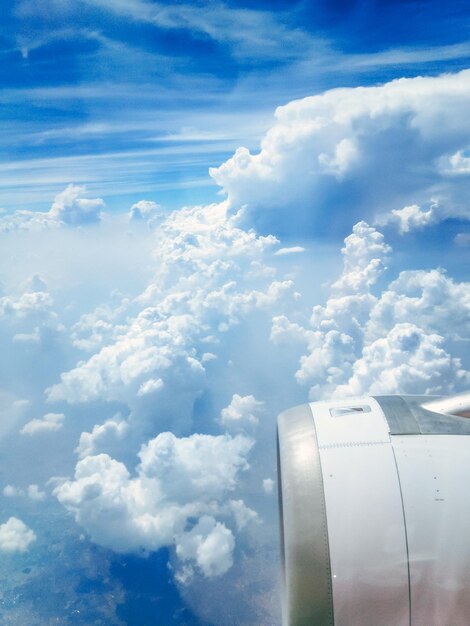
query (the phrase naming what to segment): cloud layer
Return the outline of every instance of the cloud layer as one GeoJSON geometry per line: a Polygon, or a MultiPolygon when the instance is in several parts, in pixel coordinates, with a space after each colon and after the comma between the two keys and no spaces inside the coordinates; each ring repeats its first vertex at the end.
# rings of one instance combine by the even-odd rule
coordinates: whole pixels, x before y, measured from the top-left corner
{"type": "Polygon", "coordinates": [[[99,222],[101,218],[101,212],[104,207],[103,199],[97,198],[91,199],[84,197],[86,191],[84,187],[70,184],[61,192],[57,194],[49,211],[44,212],[38,211],[20,210],[0,218],[0,231],[31,230],[47,228],[56,228],[63,225],[76,226],[99,222]]]}
{"type": "Polygon", "coordinates": [[[296,339],[306,345],[307,351],[301,358],[296,377],[301,384],[310,385],[310,399],[316,399],[329,396],[406,393],[446,393],[463,389],[470,384],[470,375],[462,365],[461,359],[452,357],[450,353],[455,342],[465,345],[470,329],[470,287],[468,283],[456,283],[440,269],[425,271],[404,271],[383,290],[377,289],[377,283],[384,271],[391,249],[385,242],[382,234],[364,222],[354,225],[352,234],[346,238],[343,250],[343,272],[331,286],[330,295],[325,305],[314,305],[309,323],[306,327],[292,322],[284,316],[274,317],[271,335],[273,342],[282,343],[296,339]]]}
{"type": "Polygon", "coordinates": [[[469,170],[464,145],[470,130],[467,118],[469,72],[452,76],[396,81],[379,87],[333,91],[282,106],[257,155],[242,149],[212,174],[229,197],[216,203],[167,211],[151,200],[141,200],[117,214],[103,214],[103,201],[85,198],[84,190],[71,185],[57,195],[50,211],[2,216],[0,317],[2,400],[0,441],[5,479],[1,489],[11,516],[0,528],[3,550],[35,552],[52,509],[72,523],[86,545],[100,546],[106,555],[168,554],[173,579],[208,621],[218,623],[217,607],[230,604],[228,615],[248,625],[277,623],[278,546],[275,471],[275,416],[288,406],[322,398],[375,393],[449,393],[469,386],[470,287],[465,275],[465,233],[461,232],[458,252],[452,240],[468,214],[463,199],[469,170]],[[447,237],[438,250],[415,233],[438,223],[447,237]],[[261,591],[246,595],[246,572],[257,589],[270,589],[269,603],[261,591]],[[212,609],[197,604],[213,590],[212,609]],[[33,532],[21,521],[37,514],[33,532]],[[339,253],[339,232],[345,244],[339,253]]]}
{"type": "Polygon", "coordinates": [[[151,433],[167,426],[182,432],[191,426],[192,405],[205,388],[207,363],[217,358],[221,338],[244,319],[258,311],[269,313],[287,302],[294,302],[296,297],[291,281],[273,279],[273,271],[263,260],[278,243],[274,236],[260,237],[252,230],[244,230],[236,225],[236,217],[228,217],[226,203],[181,210],[170,215],[156,233],[155,264],[155,277],[144,292],[132,300],[124,302],[112,319],[106,310],[82,320],[80,327],[80,344],[97,350],[92,356],[61,376],[61,382],[49,388],[48,397],[51,402],[66,401],[70,403],[88,402],[98,399],[123,402],[132,410],[131,422],[134,418],[151,433]]]}
{"type": "Polygon", "coordinates": [[[249,469],[246,458],[253,444],[247,437],[196,435],[179,439],[169,432],[158,435],[143,446],[139,453],[140,462],[136,468],[136,477],[132,477],[125,466],[105,454],[85,457],[77,463],[74,480],[64,482],[53,491],[61,503],[74,513],[76,521],[87,531],[93,540],[118,552],[146,550],[154,551],[164,546],[175,545],[176,553],[182,562],[194,562],[203,574],[209,577],[222,574],[228,570],[232,564],[235,541],[231,530],[222,521],[216,521],[216,516],[231,514],[229,495],[236,487],[239,472],[249,469]]]}
{"type": "Polygon", "coordinates": [[[236,209],[246,206],[250,216],[264,230],[298,234],[307,228],[312,232],[331,232],[331,225],[347,222],[351,226],[359,217],[394,223],[404,232],[451,217],[469,219],[468,197],[469,183],[466,151],[470,141],[470,127],[466,113],[470,104],[470,70],[456,74],[396,80],[377,87],[337,89],[290,103],[277,109],[276,122],[263,139],[259,153],[252,154],[247,148],[239,148],[233,156],[219,167],[210,169],[211,175],[227,194],[231,206],[236,209]]]}

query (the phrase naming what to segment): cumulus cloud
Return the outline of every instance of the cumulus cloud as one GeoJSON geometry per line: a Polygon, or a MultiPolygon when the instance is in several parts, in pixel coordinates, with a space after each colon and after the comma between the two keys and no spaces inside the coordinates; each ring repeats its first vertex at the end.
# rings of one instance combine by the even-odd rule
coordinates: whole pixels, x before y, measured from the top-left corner
{"type": "MultiPolygon", "coordinates": [[[[378,215],[404,233],[456,216],[466,180],[466,152],[455,158],[468,124],[448,134],[448,147],[435,121],[439,98],[446,128],[466,110],[468,73],[452,77],[399,81],[375,88],[339,90],[279,108],[277,124],[266,136],[259,156],[242,149],[214,174],[227,192],[229,200],[205,206],[187,207],[163,216],[151,201],[136,202],[128,216],[109,216],[98,229],[86,230],[87,241],[102,243],[117,233],[132,250],[151,240],[154,254],[135,256],[126,285],[116,284],[124,264],[105,273],[99,252],[92,256],[86,278],[96,270],[106,276],[105,287],[86,289],[83,270],[71,276],[46,273],[54,299],[42,278],[6,282],[0,300],[3,329],[13,330],[14,354],[24,351],[21,368],[32,361],[33,340],[58,311],[65,328],[59,350],[47,346],[55,367],[42,369],[28,406],[16,408],[17,397],[8,398],[13,418],[4,421],[21,446],[39,449],[42,438],[24,436],[61,430],[61,441],[78,454],[74,477],[50,481],[56,497],[94,542],[121,553],[146,553],[168,545],[177,564],[173,574],[182,583],[228,574],[237,553],[246,557],[271,548],[271,561],[276,561],[275,482],[271,477],[275,452],[274,420],[261,418],[307,399],[365,393],[448,392],[468,385],[466,342],[470,329],[470,296],[468,284],[451,279],[443,270],[398,271],[408,263],[402,249],[389,264],[392,251],[379,229],[362,220],[355,224],[342,249],[343,270],[333,281],[323,254],[333,255],[330,247],[290,245],[308,240],[306,221],[339,218],[342,230],[344,215],[378,215]],[[250,228],[250,220],[260,224],[262,213],[278,232],[292,228],[303,235],[283,242],[250,228]],[[32,415],[45,387],[49,413],[42,406],[32,415]],[[65,429],[63,412],[70,413],[65,429]],[[455,195],[447,187],[455,183],[455,195]]],[[[46,241],[76,241],[85,231],[64,226],[98,220],[103,205],[82,203],[84,193],[70,188],[58,196],[50,212],[19,217],[15,228],[43,229],[26,235],[46,241]]],[[[27,487],[6,486],[3,494],[41,501],[47,496],[34,482],[27,487]]],[[[240,580],[241,562],[228,575],[240,580]]],[[[53,460],[64,465],[63,451],[53,460]]],[[[267,617],[250,623],[272,623],[267,617]]]]}
{"type": "Polygon", "coordinates": [[[242,397],[238,394],[234,394],[230,403],[227,407],[222,410],[221,415],[221,423],[226,428],[235,430],[253,427],[258,424],[258,416],[263,407],[264,403],[259,401],[252,395],[242,397]]]}
{"type": "Polygon", "coordinates": [[[10,498],[13,497],[22,497],[26,496],[35,501],[40,501],[44,500],[46,496],[45,492],[40,490],[39,486],[36,484],[30,484],[26,489],[26,491],[13,486],[14,485],[6,485],[3,490],[3,495],[10,498]]]}
{"type": "Polygon", "coordinates": [[[364,222],[360,222],[354,226],[353,231],[345,240],[345,245],[342,250],[343,260],[343,272],[331,287],[331,295],[325,306],[314,305],[309,326],[305,327],[291,322],[284,316],[274,317],[271,335],[274,342],[281,343],[295,339],[306,344],[309,352],[302,356],[296,378],[302,384],[312,383],[310,393],[312,398],[318,393],[332,392],[338,384],[351,374],[353,364],[361,354],[363,346],[363,330],[376,299],[370,290],[385,270],[387,258],[391,250],[385,242],[382,234],[364,222]]]}
{"type": "Polygon", "coordinates": [[[30,317],[37,317],[50,311],[52,304],[52,299],[49,293],[42,291],[30,291],[17,296],[5,296],[0,299],[0,316],[22,319],[30,317]]]}
{"type": "Polygon", "coordinates": [[[263,488],[263,491],[268,495],[272,494],[274,490],[275,482],[273,479],[269,478],[263,480],[262,484],[263,488]]]}
{"type": "Polygon", "coordinates": [[[377,280],[385,269],[385,263],[391,248],[384,241],[383,235],[365,222],[361,221],[354,226],[351,234],[345,240],[345,246],[341,251],[343,258],[344,267],[342,275],[333,285],[333,291],[341,295],[362,293],[368,290],[377,280]]]}
{"type": "Polygon", "coordinates": [[[132,206],[129,212],[129,220],[136,222],[142,221],[151,223],[155,221],[156,218],[160,217],[160,213],[161,207],[156,203],[152,201],[145,200],[141,200],[134,204],[132,206]]]}
{"type": "Polygon", "coordinates": [[[63,413],[47,413],[40,419],[36,418],[26,423],[20,431],[21,434],[30,435],[34,435],[44,433],[56,432],[62,429],[65,416],[63,413]]]}
{"type": "Polygon", "coordinates": [[[162,388],[164,384],[161,378],[156,379],[149,379],[143,383],[139,388],[137,393],[139,396],[143,396],[147,394],[155,392],[162,388]]]}
{"type": "Polygon", "coordinates": [[[448,172],[455,175],[466,175],[470,173],[470,157],[466,154],[464,150],[458,150],[456,153],[452,154],[448,160],[448,164],[449,168],[448,172]]]}
{"type": "MultiPolygon", "coordinates": [[[[46,325],[58,327],[57,316],[53,309],[54,302],[45,282],[39,275],[35,274],[11,289],[11,293],[6,293],[6,289],[3,289],[3,294],[0,298],[0,317],[4,328],[8,327],[16,332],[27,329],[40,335],[41,327],[46,325]]],[[[25,335],[24,340],[26,340],[26,333],[22,333],[25,335]]]]}
{"type": "Polygon", "coordinates": [[[84,187],[70,184],[65,190],[57,194],[49,211],[42,212],[38,211],[20,210],[0,218],[0,232],[11,232],[17,230],[38,230],[46,228],[56,228],[62,225],[83,225],[98,222],[101,218],[101,212],[104,207],[104,201],[98,197],[92,199],[84,197],[86,191],[84,187]]]}
{"type": "Polygon", "coordinates": [[[395,211],[391,218],[403,229],[429,224],[453,216],[469,218],[468,197],[469,182],[466,150],[470,140],[470,125],[466,112],[470,104],[470,70],[455,74],[395,80],[380,86],[336,89],[289,103],[276,109],[276,121],[262,141],[260,151],[254,154],[242,147],[222,165],[209,171],[227,195],[234,210],[246,205],[249,217],[264,229],[274,228],[279,232],[304,232],[306,227],[322,229],[327,219],[342,224],[360,216],[371,220],[376,215],[395,211]],[[432,197],[436,198],[432,208],[424,211],[416,208],[425,204],[432,197]]]}
{"type": "Polygon", "coordinates": [[[374,340],[385,335],[395,324],[413,322],[417,324],[428,332],[433,332],[453,340],[466,342],[470,332],[470,284],[466,282],[457,282],[448,276],[444,270],[438,268],[432,270],[407,270],[400,272],[398,276],[382,293],[371,312],[366,331],[368,338],[374,340]]]}
{"type": "Polygon", "coordinates": [[[460,359],[451,357],[443,347],[444,337],[426,331],[412,323],[401,323],[394,326],[384,337],[364,346],[362,357],[354,363],[351,377],[345,385],[339,385],[335,391],[335,395],[340,396],[360,395],[366,392],[371,394],[392,393],[425,393],[446,394],[449,389],[461,389],[470,384],[470,373],[465,371],[462,367],[460,359]]]}
{"type": "Polygon", "coordinates": [[[46,494],[45,492],[40,490],[39,486],[36,484],[30,484],[27,489],[27,494],[29,498],[35,501],[41,501],[45,499],[46,498],[46,494]]]}
{"type": "Polygon", "coordinates": [[[232,532],[225,526],[210,516],[203,516],[195,527],[189,532],[185,533],[177,545],[176,550],[177,555],[182,561],[195,560],[205,577],[211,577],[220,575],[226,572],[233,565],[233,551],[235,543],[232,532]]]}
{"type": "Polygon", "coordinates": [[[0,551],[11,553],[19,552],[22,553],[27,551],[29,547],[36,539],[36,535],[24,522],[17,518],[12,516],[4,523],[0,525],[0,551]]]}
{"type": "Polygon", "coordinates": [[[466,220],[470,220],[470,211],[467,207],[466,203],[462,206],[454,206],[441,203],[438,201],[432,201],[423,206],[416,204],[406,206],[401,209],[394,209],[390,212],[377,218],[377,225],[394,225],[402,235],[413,230],[420,230],[428,226],[435,224],[452,217],[466,220]]]}
{"type": "Polygon", "coordinates": [[[329,298],[324,306],[315,305],[308,326],[292,322],[285,316],[274,317],[271,338],[276,343],[296,340],[307,349],[300,359],[300,366],[296,374],[297,382],[310,386],[310,398],[315,399],[327,396],[340,396],[376,393],[443,393],[464,388],[470,381],[470,375],[463,367],[460,358],[451,356],[450,342],[466,342],[470,328],[470,284],[456,283],[441,270],[404,271],[383,290],[377,294],[377,281],[386,268],[386,260],[391,251],[382,234],[362,221],[354,226],[352,234],[345,239],[343,274],[331,285],[329,298]]]}
{"type": "Polygon", "coordinates": [[[427,226],[439,222],[443,214],[439,209],[439,204],[431,204],[428,209],[423,209],[417,204],[406,206],[401,209],[394,209],[388,214],[382,217],[379,221],[382,225],[391,224],[395,224],[401,234],[407,233],[415,229],[421,229],[427,226]]]}
{"type": "Polygon", "coordinates": [[[246,527],[248,523],[256,521],[259,522],[260,520],[257,513],[246,505],[243,500],[239,499],[240,500],[230,500],[228,504],[227,508],[234,516],[237,529],[241,530],[246,527]]]}
{"type": "MultiPolygon", "coordinates": [[[[132,476],[124,464],[105,454],[86,456],[77,463],[74,479],[65,481],[53,490],[61,503],[74,513],[76,521],[88,532],[92,540],[120,552],[155,550],[165,545],[174,547],[181,561],[191,561],[207,577],[223,574],[231,565],[235,541],[232,531],[221,521],[216,520],[216,515],[227,514],[232,510],[226,496],[236,489],[238,473],[248,469],[247,456],[253,444],[252,440],[246,437],[213,436],[196,434],[183,438],[178,438],[166,431],[142,446],[139,454],[140,462],[136,469],[136,475],[132,476]]],[[[243,502],[231,514],[240,517],[243,502]]]]}
{"type": "Polygon", "coordinates": [[[120,448],[120,444],[125,438],[129,431],[129,425],[119,414],[114,417],[101,424],[95,424],[91,432],[82,432],[80,436],[79,444],[76,450],[78,454],[79,458],[95,455],[100,452],[112,452],[116,447],[116,442],[120,448]]]}
{"type": "Polygon", "coordinates": [[[154,278],[145,291],[128,305],[138,313],[130,317],[128,307],[122,306],[122,318],[107,319],[101,315],[87,321],[95,328],[101,318],[112,327],[92,332],[92,343],[99,348],[92,356],[61,376],[61,382],[51,387],[48,393],[49,401],[87,402],[99,399],[124,402],[131,408],[130,423],[149,424],[149,435],[165,426],[177,430],[189,427],[194,401],[206,387],[206,365],[216,357],[220,335],[227,332],[252,313],[263,310],[267,315],[298,298],[291,280],[275,280],[264,259],[278,242],[273,236],[260,237],[252,230],[244,230],[237,225],[237,216],[228,216],[226,203],[204,206],[188,208],[171,213],[156,232],[155,264],[157,269],[154,278]],[[95,337],[103,331],[106,335],[105,346],[95,337]]]}
{"type": "Polygon", "coordinates": [[[125,298],[122,302],[113,307],[106,305],[101,305],[91,312],[84,313],[76,323],[72,326],[71,338],[74,346],[82,350],[89,352],[95,352],[100,348],[112,341],[118,329],[117,328],[120,318],[126,309],[127,301],[125,298]]]}
{"type": "Polygon", "coordinates": [[[74,185],[69,185],[65,190],[56,196],[48,215],[53,219],[66,224],[75,225],[95,222],[100,220],[100,215],[101,211],[104,206],[104,202],[98,198],[92,199],[84,198],[85,188],[74,185]]]}
{"type": "Polygon", "coordinates": [[[232,398],[219,417],[217,413],[202,415],[205,398],[214,397],[214,385],[209,376],[219,376],[233,356],[232,346],[241,340],[235,329],[248,323],[268,329],[271,316],[278,311],[290,310],[299,297],[292,279],[284,280],[270,264],[279,242],[272,236],[260,236],[253,230],[240,227],[238,217],[229,214],[226,202],[202,207],[192,207],[173,212],[155,229],[154,273],[146,289],[137,295],[120,297],[116,306],[99,305],[70,327],[73,346],[89,353],[47,390],[49,403],[89,403],[84,412],[96,415],[95,401],[124,405],[120,413],[83,429],[76,451],[79,457],[74,478],[56,482],[54,493],[94,542],[120,552],[149,552],[169,545],[179,564],[175,572],[177,579],[185,582],[198,573],[211,578],[230,569],[235,545],[244,529],[261,518],[239,495],[248,469],[248,455],[255,441],[245,433],[254,429],[265,404],[252,395],[234,394],[229,380],[218,398],[214,398],[214,407],[223,399],[232,398]],[[199,429],[198,420],[212,431],[228,430],[231,434],[215,435],[189,434],[199,429]],[[134,451],[139,450],[140,463],[134,465],[134,451]]]}

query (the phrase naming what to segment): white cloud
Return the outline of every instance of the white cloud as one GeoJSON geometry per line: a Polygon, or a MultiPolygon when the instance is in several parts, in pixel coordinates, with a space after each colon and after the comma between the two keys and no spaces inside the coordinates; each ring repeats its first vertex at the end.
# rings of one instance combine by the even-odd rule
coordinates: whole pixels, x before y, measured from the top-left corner
{"type": "Polygon", "coordinates": [[[120,304],[113,307],[106,305],[98,306],[94,311],[85,313],[80,318],[72,327],[71,338],[75,347],[90,352],[94,352],[108,343],[112,341],[119,329],[118,324],[120,317],[125,311],[128,303],[125,298],[120,304]]]}
{"type": "Polygon", "coordinates": [[[331,285],[330,294],[325,306],[314,305],[309,325],[301,325],[291,321],[285,316],[274,317],[271,338],[276,343],[296,341],[306,347],[296,377],[300,384],[310,385],[310,398],[378,393],[447,393],[464,388],[470,381],[470,375],[465,370],[460,359],[451,355],[456,342],[464,345],[470,331],[470,283],[455,283],[441,270],[404,271],[377,295],[377,282],[385,269],[385,261],[391,251],[380,233],[362,222],[355,226],[343,249],[344,267],[342,275],[331,285]]]}
{"type": "Polygon", "coordinates": [[[230,500],[228,504],[227,508],[234,516],[237,529],[241,530],[246,527],[249,523],[254,521],[258,522],[260,521],[257,513],[246,505],[243,500],[230,500]]]}
{"type": "Polygon", "coordinates": [[[12,296],[5,296],[0,299],[0,316],[22,319],[40,316],[48,313],[52,305],[52,299],[49,293],[42,291],[25,292],[18,297],[12,296]]]}
{"type": "Polygon", "coordinates": [[[131,206],[129,213],[129,221],[146,221],[151,222],[160,216],[159,212],[161,209],[160,205],[152,201],[145,200],[141,200],[131,206]]]}
{"type": "Polygon", "coordinates": [[[33,530],[32,530],[18,518],[12,516],[4,523],[0,525],[0,551],[9,553],[20,552],[20,553],[25,552],[29,549],[30,544],[36,540],[36,536],[33,530]]]}
{"type": "Polygon", "coordinates": [[[224,573],[232,565],[232,554],[235,543],[232,531],[214,517],[218,515],[234,514],[237,523],[242,525],[250,516],[241,501],[234,507],[225,498],[236,489],[238,474],[249,467],[246,458],[253,444],[247,437],[196,435],[179,439],[171,433],[162,433],[141,448],[135,477],[131,476],[125,465],[104,454],[85,457],[77,463],[74,480],[65,480],[54,489],[54,493],[62,504],[74,514],[76,520],[89,534],[92,540],[120,552],[155,550],[163,546],[175,546],[177,554],[182,561],[191,560],[203,574],[210,577],[224,573]],[[192,530],[186,530],[191,520],[195,520],[192,530]]]}
{"type": "Polygon", "coordinates": [[[148,426],[147,437],[165,428],[183,432],[190,422],[194,403],[206,387],[206,363],[218,356],[217,347],[221,336],[257,310],[269,314],[294,302],[297,297],[291,280],[273,280],[273,273],[267,269],[265,258],[278,242],[273,236],[260,237],[252,230],[244,230],[237,225],[237,217],[228,216],[226,202],[202,207],[187,208],[171,213],[155,232],[155,275],[148,287],[140,296],[123,304],[117,317],[108,316],[106,310],[81,321],[82,328],[92,328],[90,340],[85,347],[98,349],[92,356],[61,376],[61,382],[51,387],[48,393],[49,401],[86,402],[98,399],[125,402],[131,411],[130,424],[137,428],[148,426]],[[104,321],[96,331],[99,320],[104,321]]]}
{"type": "Polygon", "coordinates": [[[432,270],[403,271],[382,293],[372,310],[366,331],[368,338],[374,340],[383,336],[396,324],[411,322],[417,324],[428,332],[435,333],[453,340],[466,342],[470,332],[470,319],[468,313],[470,306],[470,282],[456,282],[446,275],[445,271],[441,269],[432,270]]]}
{"type": "Polygon", "coordinates": [[[318,161],[325,173],[333,174],[340,179],[359,159],[359,155],[358,150],[355,144],[351,139],[346,138],[339,141],[335,147],[334,152],[331,156],[327,153],[320,153],[318,156],[318,161]]]}
{"type": "Polygon", "coordinates": [[[262,486],[263,486],[263,490],[265,494],[270,495],[272,494],[274,490],[275,482],[273,479],[269,478],[265,479],[263,479],[262,486]]]}
{"type": "Polygon", "coordinates": [[[176,6],[160,3],[149,3],[142,0],[130,0],[124,3],[107,0],[86,0],[92,4],[96,4],[138,20],[154,24],[163,29],[185,29],[204,37],[207,37],[225,46],[229,46],[233,56],[244,61],[252,62],[257,59],[282,59],[304,57],[306,49],[318,51],[323,42],[313,39],[309,34],[298,28],[289,29],[282,19],[278,19],[272,12],[245,8],[231,7],[223,3],[214,3],[208,6],[191,3],[181,3],[176,6]]]}
{"type": "Polygon", "coordinates": [[[29,498],[35,501],[42,501],[44,500],[46,496],[45,492],[40,490],[37,484],[30,484],[27,489],[27,494],[29,498]]]}
{"type": "Polygon", "coordinates": [[[196,435],[178,439],[171,433],[162,433],[142,447],[140,454],[142,469],[146,475],[167,482],[171,489],[173,500],[184,501],[192,497],[208,499],[228,490],[233,490],[236,486],[236,477],[240,471],[249,468],[245,458],[253,444],[251,439],[239,435],[233,438],[226,435],[222,436],[196,435]]]}
{"type": "Polygon", "coordinates": [[[44,500],[46,496],[45,492],[40,490],[39,486],[36,484],[30,484],[26,489],[26,491],[18,488],[12,485],[6,485],[3,490],[3,495],[6,497],[24,497],[26,496],[35,501],[40,501],[44,500]]]}
{"type": "Polygon", "coordinates": [[[34,435],[44,433],[56,432],[62,429],[65,415],[61,413],[46,413],[41,420],[36,418],[26,423],[20,431],[21,434],[30,435],[34,435]]]}
{"type": "Polygon", "coordinates": [[[45,228],[56,228],[62,225],[82,225],[100,221],[104,202],[98,198],[91,199],[83,197],[86,191],[84,187],[73,185],[68,185],[65,190],[56,195],[50,210],[45,212],[24,210],[19,210],[12,214],[0,218],[0,232],[9,232],[17,230],[39,230],[45,228]]]}
{"type": "Polygon", "coordinates": [[[351,374],[353,363],[360,357],[363,346],[363,330],[376,300],[371,290],[386,268],[386,261],[391,249],[385,242],[382,234],[364,222],[360,222],[354,226],[353,231],[345,240],[345,245],[341,252],[343,256],[343,271],[339,278],[331,285],[331,294],[325,306],[317,305],[313,307],[310,324],[307,328],[291,322],[284,316],[274,317],[271,338],[276,343],[283,343],[295,340],[306,344],[309,352],[301,357],[299,369],[296,374],[297,380],[303,384],[311,384],[310,397],[331,392],[351,374]]]}
{"type": "MultiPolygon", "coordinates": [[[[267,541],[271,520],[257,527],[258,514],[245,503],[244,493],[259,497],[260,515],[275,508],[274,487],[271,462],[274,452],[273,420],[260,420],[264,397],[271,416],[287,405],[304,401],[308,388],[311,398],[373,392],[445,392],[467,385],[465,340],[469,335],[469,288],[439,270],[397,273],[403,262],[402,250],[393,260],[391,278],[385,273],[391,251],[380,232],[361,220],[344,242],[342,274],[327,287],[328,271],[314,245],[307,256],[301,246],[280,247],[279,240],[240,226],[255,210],[234,214],[234,199],[227,202],[175,211],[150,228],[129,224],[125,215],[105,220],[100,228],[86,231],[86,242],[110,240],[117,250],[139,247],[145,238],[153,240],[153,257],[133,257],[128,285],[116,284],[125,265],[101,267],[101,255],[94,253],[87,268],[71,276],[62,273],[62,292],[53,266],[46,276],[69,332],[61,339],[66,358],[57,359],[53,347],[48,352],[64,371],[45,369],[31,396],[34,403],[47,385],[49,402],[90,403],[80,409],[73,407],[60,440],[72,451],[81,429],[75,477],[55,482],[55,494],[93,541],[119,552],[148,552],[168,545],[178,561],[176,578],[187,581],[198,571],[209,578],[229,571],[237,544],[241,555],[267,541]],[[257,427],[256,461],[249,472],[248,461],[253,439],[233,434],[257,427]],[[106,278],[91,298],[84,284],[95,270],[106,278]],[[322,305],[311,292],[330,289],[322,305]],[[189,434],[198,431],[218,433],[223,426],[233,435],[189,434]],[[287,276],[278,276],[279,269],[290,265],[287,276]],[[140,463],[131,462],[140,446],[140,463]],[[267,345],[271,319],[273,344],[267,345]],[[304,292],[301,300],[294,279],[304,292]],[[137,285],[132,278],[146,274],[137,285]],[[219,417],[214,408],[224,407],[219,417]]],[[[354,113],[362,98],[360,90],[346,90],[337,97],[352,106],[338,109],[329,96],[316,101],[318,130],[311,128],[311,105],[296,103],[282,114],[286,125],[282,158],[269,164],[275,177],[283,167],[292,167],[282,207],[287,207],[289,189],[297,193],[296,180],[308,185],[308,157],[314,160],[314,185],[325,184],[322,197],[366,172],[365,158],[379,156],[373,133],[401,141],[415,123],[424,132],[419,93],[414,117],[408,114],[413,83],[402,117],[392,87],[366,91],[364,110],[354,113]],[[376,114],[371,93],[378,97],[376,114]],[[390,110],[384,105],[390,90],[390,110]]],[[[20,327],[16,337],[34,334],[38,317],[51,308],[46,285],[40,278],[27,285],[22,275],[18,294],[2,296],[3,315],[9,321],[33,319],[32,329],[20,327]]],[[[398,211],[394,219],[403,231],[442,219],[444,214],[412,195],[410,199],[390,204],[415,208],[398,211]]],[[[60,428],[64,419],[26,415],[20,417],[24,435],[60,428]]],[[[44,241],[79,239],[80,228],[34,233],[44,241]]],[[[35,484],[18,489],[9,485],[3,493],[41,500],[46,494],[35,484]]],[[[133,217],[154,215],[154,207],[136,203],[133,217]]],[[[67,197],[57,201],[55,221],[65,219],[67,197]]],[[[19,444],[40,449],[40,441],[23,437],[19,444]]],[[[253,198],[271,193],[258,182],[253,198]]],[[[379,212],[381,196],[376,189],[373,210],[379,212]]],[[[35,346],[16,343],[15,350],[27,352],[35,346]]],[[[309,198],[297,206],[308,212],[313,205],[309,198]]],[[[250,199],[253,191],[242,185],[238,191],[250,199]]],[[[254,158],[245,154],[248,170],[254,158]]],[[[438,199],[436,207],[452,206],[438,199]]]]}
{"type": "Polygon", "coordinates": [[[396,226],[401,234],[407,233],[413,230],[419,230],[431,225],[436,224],[448,218],[460,218],[466,220],[470,220],[470,212],[466,204],[462,206],[448,206],[445,202],[431,201],[424,206],[420,206],[416,204],[406,206],[401,209],[394,209],[389,213],[378,217],[377,224],[382,225],[387,225],[391,224],[396,226]]]}
{"type": "Polygon", "coordinates": [[[392,249],[384,241],[383,235],[365,222],[362,221],[354,225],[352,234],[345,238],[345,247],[341,250],[343,257],[344,268],[341,276],[333,285],[333,291],[343,295],[366,291],[375,283],[385,269],[385,262],[392,249]]]}
{"type": "Polygon", "coordinates": [[[279,249],[275,252],[275,256],[281,256],[300,253],[305,252],[305,248],[301,246],[293,246],[289,247],[284,247],[279,249]]]}
{"type": "Polygon", "coordinates": [[[347,383],[336,388],[335,395],[340,396],[360,395],[366,393],[374,394],[419,393],[445,394],[454,389],[456,390],[464,388],[470,384],[470,373],[465,371],[462,367],[460,359],[451,357],[443,348],[444,338],[436,334],[431,334],[411,323],[402,323],[394,326],[386,336],[364,346],[362,357],[354,363],[351,377],[347,383]]]}
{"type": "Polygon", "coordinates": [[[164,384],[161,378],[156,379],[149,379],[143,383],[138,390],[137,395],[142,396],[147,395],[145,394],[153,393],[157,391],[162,388],[164,384]]]}
{"type": "Polygon", "coordinates": [[[57,195],[48,214],[50,218],[62,223],[73,225],[85,224],[99,221],[101,217],[101,211],[104,206],[104,202],[100,198],[90,199],[82,197],[86,190],[82,187],[74,185],[69,185],[65,190],[57,195]]]}
{"type": "Polygon", "coordinates": [[[245,206],[252,220],[266,229],[297,233],[331,224],[331,218],[340,223],[360,217],[370,218],[395,210],[392,219],[404,228],[431,223],[453,216],[469,218],[468,195],[470,180],[467,176],[456,177],[443,162],[453,163],[453,171],[466,172],[468,158],[462,154],[470,142],[470,124],[466,113],[470,104],[470,69],[456,74],[395,80],[380,86],[336,89],[289,103],[276,109],[276,122],[262,140],[259,153],[252,154],[245,147],[238,148],[234,155],[219,167],[210,169],[211,175],[227,194],[231,206],[235,209],[245,206]],[[436,199],[430,214],[412,207],[424,205],[431,197],[436,199]],[[408,208],[397,210],[406,203],[408,208]]]}
{"type": "Polygon", "coordinates": [[[251,428],[259,423],[258,417],[265,403],[257,400],[253,395],[243,396],[243,397],[238,394],[234,394],[230,403],[227,407],[222,410],[221,415],[221,424],[226,428],[230,430],[237,430],[247,428],[251,428]]]}
{"type": "Polygon", "coordinates": [[[129,424],[118,415],[113,418],[108,420],[102,424],[93,426],[92,432],[81,432],[79,443],[76,450],[78,454],[79,458],[83,458],[94,455],[98,453],[105,452],[109,453],[115,448],[116,444],[122,442],[128,434],[129,430],[129,424]]]}
{"type": "Polygon", "coordinates": [[[224,524],[217,522],[212,516],[203,516],[192,530],[184,534],[179,541],[176,547],[177,556],[183,561],[193,560],[197,563],[203,574],[207,577],[218,576],[225,573],[233,565],[233,551],[235,544],[233,533],[224,524]]]}
{"type": "Polygon", "coordinates": [[[464,150],[459,150],[448,159],[449,173],[459,175],[466,175],[470,174],[470,157],[466,154],[464,150]]]}

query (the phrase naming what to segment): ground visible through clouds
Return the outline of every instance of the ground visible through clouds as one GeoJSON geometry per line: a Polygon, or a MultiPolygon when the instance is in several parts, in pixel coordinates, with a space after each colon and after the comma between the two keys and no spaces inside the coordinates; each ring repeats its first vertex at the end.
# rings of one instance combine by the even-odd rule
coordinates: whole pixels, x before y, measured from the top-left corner
{"type": "Polygon", "coordinates": [[[310,400],[374,393],[449,393],[470,387],[468,347],[470,324],[468,197],[470,169],[470,71],[440,76],[393,81],[378,87],[341,89],[293,102],[277,110],[275,120],[255,153],[242,147],[210,172],[223,194],[219,201],[170,211],[145,198],[116,212],[80,185],[69,184],[39,211],[4,212],[0,220],[0,329],[1,419],[0,620],[4,626],[198,624],[278,625],[280,620],[275,433],[275,416],[287,407],[310,400]]]}

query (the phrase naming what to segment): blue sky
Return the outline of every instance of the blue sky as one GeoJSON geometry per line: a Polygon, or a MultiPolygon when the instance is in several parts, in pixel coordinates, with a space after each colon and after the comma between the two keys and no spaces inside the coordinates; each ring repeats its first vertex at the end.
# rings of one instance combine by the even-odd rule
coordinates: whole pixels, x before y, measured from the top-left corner
{"type": "Polygon", "coordinates": [[[68,183],[85,184],[91,192],[104,198],[113,210],[123,210],[144,193],[151,199],[172,208],[190,202],[212,200],[217,190],[207,175],[208,166],[222,162],[241,144],[256,151],[264,131],[270,126],[275,106],[333,87],[372,84],[398,77],[453,71],[466,67],[470,51],[467,39],[467,12],[465,3],[421,2],[381,2],[171,3],[95,1],[37,3],[24,1],[5,6],[1,44],[2,64],[2,208],[7,209],[39,209],[68,183]]]}
{"type": "Polygon", "coordinates": [[[290,406],[324,398],[386,393],[449,394],[470,387],[470,231],[470,72],[469,9],[465,2],[283,2],[155,2],[143,0],[19,0],[4,6],[1,36],[0,271],[0,611],[8,624],[42,626],[54,619],[64,625],[145,626],[155,623],[218,626],[280,624],[279,558],[275,436],[276,415],[290,406]]]}

